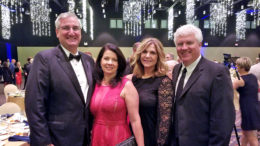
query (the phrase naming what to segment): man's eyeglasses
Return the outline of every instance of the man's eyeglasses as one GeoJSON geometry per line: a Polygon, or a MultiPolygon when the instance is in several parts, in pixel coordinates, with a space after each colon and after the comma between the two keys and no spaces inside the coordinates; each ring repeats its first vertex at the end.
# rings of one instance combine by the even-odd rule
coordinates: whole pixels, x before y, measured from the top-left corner
{"type": "Polygon", "coordinates": [[[69,31],[71,29],[74,31],[80,31],[82,29],[78,26],[74,26],[72,27],[68,26],[64,26],[59,28],[65,31],[69,31]]]}

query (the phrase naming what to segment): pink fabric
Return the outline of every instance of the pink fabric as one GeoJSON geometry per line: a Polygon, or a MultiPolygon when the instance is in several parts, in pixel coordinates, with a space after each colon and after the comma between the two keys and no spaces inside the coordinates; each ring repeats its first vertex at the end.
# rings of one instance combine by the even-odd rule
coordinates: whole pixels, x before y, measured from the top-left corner
{"type": "Polygon", "coordinates": [[[21,85],[22,81],[22,72],[20,68],[18,73],[17,71],[15,74],[16,79],[16,83],[17,85],[21,85]]]}
{"type": "Polygon", "coordinates": [[[95,90],[92,97],[90,105],[90,110],[94,117],[94,122],[92,132],[92,136],[91,145],[94,146],[100,146],[104,145],[109,146],[114,146],[119,143],[125,140],[131,136],[131,134],[129,126],[127,122],[127,111],[126,104],[124,98],[120,97],[120,94],[125,85],[125,83],[129,80],[125,78],[123,78],[121,83],[119,83],[114,89],[110,86],[106,86],[98,85],[95,86],[95,90]]]}

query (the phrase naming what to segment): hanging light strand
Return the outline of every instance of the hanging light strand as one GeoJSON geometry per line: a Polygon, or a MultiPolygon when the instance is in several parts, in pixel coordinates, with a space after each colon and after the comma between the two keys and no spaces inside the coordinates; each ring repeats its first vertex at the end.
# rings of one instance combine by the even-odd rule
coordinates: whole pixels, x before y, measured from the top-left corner
{"type": "Polygon", "coordinates": [[[132,0],[130,1],[124,1],[123,4],[123,19],[125,31],[126,36],[127,35],[137,36],[141,35],[141,24],[142,18],[141,13],[142,3],[139,1],[132,0]]]}
{"type": "Polygon", "coordinates": [[[245,38],[246,28],[246,10],[244,10],[240,11],[238,14],[237,12],[236,19],[236,41],[238,41],[242,39],[245,40],[246,36],[245,38]]]}
{"type": "Polygon", "coordinates": [[[226,7],[225,6],[223,3],[211,3],[210,6],[210,21],[211,35],[216,36],[214,35],[221,36],[226,36],[227,17],[228,16],[226,7]]]}
{"type": "Polygon", "coordinates": [[[233,14],[233,0],[218,0],[217,2],[222,4],[224,6],[224,10],[225,9],[228,16],[232,16],[233,14]]]}
{"type": "Polygon", "coordinates": [[[49,7],[49,0],[44,0],[40,2],[37,0],[31,0],[30,3],[30,16],[32,24],[32,27],[33,35],[38,36],[49,36],[51,35],[50,26],[50,18],[49,16],[51,11],[49,7]]]}
{"type": "Polygon", "coordinates": [[[137,1],[141,2],[141,9],[143,16],[142,15],[143,21],[144,22],[147,20],[152,20],[153,18],[154,10],[155,0],[128,0],[131,1],[137,1]]]}
{"type": "Polygon", "coordinates": [[[93,41],[94,37],[94,16],[92,7],[90,5],[89,9],[90,15],[90,37],[93,41]]]}
{"type": "Polygon", "coordinates": [[[22,1],[20,0],[2,0],[0,1],[1,7],[1,15],[2,33],[2,37],[5,39],[10,39],[11,35],[11,26],[18,24],[23,22],[23,15],[22,13],[24,9],[22,7],[22,1]]]}
{"type": "Polygon", "coordinates": [[[194,7],[195,9],[195,4],[194,0],[187,0],[186,3],[186,23],[189,24],[193,24],[195,20],[194,14],[195,10],[194,7]]]}
{"type": "Polygon", "coordinates": [[[69,6],[68,7],[68,8],[70,12],[74,12],[75,6],[75,1],[73,0],[68,0],[67,2],[69,6]]]}
{"type": "Polygon", "coordinates": [[[173,35],[174,21],[174,10],[172,6],[168,11],[168,40],[173,40],[173,35]]]}
{"type": "Polygon", "coordinates": [[[8,39],[6,40],[10,39],[11,35],[11,27],[10,16],[10,12],[9,8],[5,7],[6,6],[1,5],[1,21],[2,31],[2,35],[3,39],[8,39]]]}
{"type": "Polygon", "coordinates": [[[84,30],[87,34],[87,2],[88,1],[84,0],[82,2],[82,14],[83,14],[82,18],[82,22],[83,32],[84,30]]]}
{"type": "Polygon", "coordinates": [[[254,12],[254,21],[256,25],[256,26],[260,26],[260,0],[253,0],[253,5],[255,14],[254,12]]]}

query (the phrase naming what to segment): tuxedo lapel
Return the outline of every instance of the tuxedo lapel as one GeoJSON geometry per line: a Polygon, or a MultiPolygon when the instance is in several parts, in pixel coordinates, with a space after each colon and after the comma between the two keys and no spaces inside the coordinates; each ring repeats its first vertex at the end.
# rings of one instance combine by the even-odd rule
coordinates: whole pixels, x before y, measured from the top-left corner
{"type": "MultiPolygon", "coordinates": [[[[89,62],[85,56],[81,54],[82,58],[81,57],[83,65],[86,75],[87,81],[89,86],[88,93],[87,95],[90,95],[89,94],[90,91],[91,93],[93,81],[92,75],[92,72],[90,68],[90,66],[91,66],[89,62]]],[[[90,101],[90,98],[92,97],[87,96],[87,97],[86,106],[87,107],[90,101]]]]}
{"type": "Polygon", "coordinates": [[[178,100],[182,98],[183,96],[192,86],[201,75],[202,70],[203,72],[203,68],[202,64],[204,59],[202,57],[200,61],[193,71],[185,86],[184,87],[184,88],[181,94],[179,99],[178,100]]]}
{"type": "Polygon", "coordinates": [[[57,47],[56,55],[57,59],[58,62],[64,71],[68,76],[74,86],[74,87],[81,99],[83,103],[85,103],[83,94],[81,90],[81,88],[75,73],[67,57],[66,58],[64,51],[63,53],[61,48],[58,48],[61,46],[57,47]]]}

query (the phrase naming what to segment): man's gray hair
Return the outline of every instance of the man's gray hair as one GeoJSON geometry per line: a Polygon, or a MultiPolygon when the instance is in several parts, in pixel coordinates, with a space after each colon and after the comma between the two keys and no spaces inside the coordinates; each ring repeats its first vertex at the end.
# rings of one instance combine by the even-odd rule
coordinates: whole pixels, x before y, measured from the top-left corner
{"type": "Polygon", "coordinates": [[[56,18],[55,23],[55,27],[56,29],[59,28],[60,22],[60,20],[65,18],[72,17],[76,18],[78,20],[80,27],[81,28],[82,28],[81,21],[80,20],[75,13],[71,12],[66,12],[59,14],[60,15],[56,18]]]}
{"type": "Polygon", "coordinates": [[[191,24],[188,24],[184,25],[178,28],[174,34],[174,42],[176,46],[176,42],[179,36],[186,36],[192,34],[196,35],[195,36],[195,37],[199,43],[201,43],[203,39],[203,37],[201,29],[191,24]]]}

